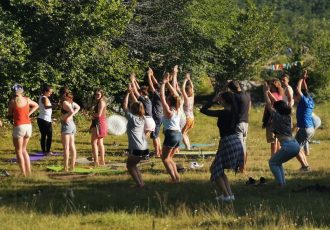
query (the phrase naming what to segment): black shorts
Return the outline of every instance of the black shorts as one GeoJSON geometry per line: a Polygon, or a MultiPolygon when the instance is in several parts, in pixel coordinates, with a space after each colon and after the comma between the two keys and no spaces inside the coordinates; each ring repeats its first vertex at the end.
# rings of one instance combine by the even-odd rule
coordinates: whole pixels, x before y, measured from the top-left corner
{"type": "Polygon", "coordinates": [[[129,150],[129,154],[133,156],[140,157],[145,157],[149,155],[149,149],[145,149],[147,150],[129,150]]]}

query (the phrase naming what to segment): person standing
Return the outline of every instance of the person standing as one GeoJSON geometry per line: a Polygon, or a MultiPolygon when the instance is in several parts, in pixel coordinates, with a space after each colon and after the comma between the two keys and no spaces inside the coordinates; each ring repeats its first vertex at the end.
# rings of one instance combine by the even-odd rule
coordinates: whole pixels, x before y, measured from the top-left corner
{"type": "MultiPolygon", "coordinates": [[[[271,143],[271,157],[276,152],[279,150],[280,146],[278,140],[275,135],[272,131],[272,126],[273,126],[271,117],[269,111],[265,108],[264,112],[263,121],[263,127],[266,128],[266,137],[267,143],[271,143]]],[[[269,99],[270,99],[272,104],[277,101],[282,100],[284,95],[284,91],[281,85],[281,82],[277,79],[273,79],[273,80],[269,82],[269,85],[270,89],[268,92],[269,99]]]]}
{"type": "Polygon", "coordinates": [[[194,87],[190,77],[190,73],[186,73],[185,78],[182,85],[182,93],[184,101],[183,108],[186,117],[186,121],[184,126],[182,129],[182,138],[186,149],[189,150],[191,149],[191,145],[190,140],[188,135],[188,131],[193,128],[194,124],[194,116],[193,112],[194,102],[194,87]]]}
{"type": "Polygon", "coordinates": [[[133,96],[132,88],[133,87],[129,86],[123,102],[123,110],[125,111],[126,117],[128,121],[127,126],[128,145],[129,153],[126,164],[129,172],[132,177],[136,183],[138,188],[144,187],[144,183],[142,178],[141,173],[137,166],[138,163],[149,155],[149,150],[144,128],[145,124],[144,113],[144,108],[143,104],[139,101],[135,100],[129,107],[128,103],[130,95],[133,96]]]}
{"type": "Polygon", "coordinates": [[[145,131],[147,136],[149,136],[155,129],[156,124],[152,117],[152,103],[149,97],[148,87],[144,85],[140,88],[137,82],[136,77],[134,73],[132,73],[131,76],[131,81],[132,91],[135,98],[143,104],[145,112],[144,119],[145,117],[145,131]]]}
{"type": "Polygon", "coordinates": [[[227,202],[235,200],[228,178],[225,173],[224,169],[232,169],[236,172],[243,167],[244,161],[244,153],[243,146],[241,141],[236,133],[237,123],[238,119],[237,118],[238,110],[236,105],[233,93],[229,91],[216,95],[212,100],[212,101],[204,105],[200,110],[200,112],[208,116],[214,117],[218,118],[217,124],[219,131],[220,135],[220,139],[218,149],[215,157],[210,168],[211,174],[211,181],[216,183],[217,186],[222,190],[223,194],[215,199],[220,199],[227,202]],[[218,102],[220,101],[224,108],[220,110],[216,110],[210,109],[214,103],[218,102]]]}
{"type": "Polygon", "coordinates": [[[152,69],[150,67],[147,72],[149,87],[152,93],[152,101],[151,99],[152,105],[152,118],[154,119],[155,125],[155,129],[151,134],[151,139],[152,137],[156,156],[160,157],[162,152],[160,139],[159,137],[160,129],[162,124],[163,110],[160,97],[160,91],[159,93],[160,88],[158,82],[155,77],[152,69]]]}
{"type": "Polygon", "coordinates": [[[266,103],[266,107],[270,113],[273,121],[273,131],[275,134],[281,145],[281,148],[274,154],[272,156],[269,161],[269,166],[279,186],[282,187],[286,184],[284,170],[282,164],[295,157],[299,154],[300,147],[298,143],[295,139],[292,134],[292,130],[291,113],[292,109],[290,105],[286,102],[282,100],[277,101],[273,103],[273,107],[269,95],[269,88],[266,82],[264,85],[264,95],[266,103]]]}
{"type": "Polygon", "coordinates": [[[30,98],[22,96],[24,91],[22,85],[15,84],[13,88],[14,93],[14,97],[10,100],[8,110],[8,116],[13,118],[13,122],[14,126],[13,131],[13,143],[15,147],[15,151],[16,155],[21,171],[22,175],[25,176],[31,175],[31,168],[30,159],[29,155],[27,151],[27,146],[30,138],[32,134],[32,126],[30,117],[39,107],[37,103],[33,101],[30,98]]]}
{"type": "Polygon", "coordinates": [[[40,95],[38,103],[39,107],[39,113],[37,121],[40,133],[41,133],[40,142],[42,152],[47,155],[51,155],[52,154],[50,150],[51,149],[52,139],[52,135],[53,131],[52,126],[52,105],[49,99],[49,98],[52,94],[52,89],[50,86],[46,85],[42,89],[41,95],[40,95]]]}
{"type": "MultiPolygon", "coordinates": [[[[313,98],[309,94],[307,85],[306,80],[308,76],[307,74],[307,70],[305,70],[302,77],[298,81],[296,90],[297,94],[296,101],[297,99],[297,113],[296,111],[297,126],[298,130],[296,134],[296,138],[302,149],[308,141],[312,138],[315,132],[312,115],[315,105],[313,98]]],[[[310,167],[309,165],[304,151],[300,151],[299,156],[298,154],[297,158],[301,165],[300,171],[310,171],[310,167]]],[[[306,153],[309,154],[309,150],[308,145],[305,150],[306,153]]]]}
{"type": "Polygon", "coordinates": [[[180,111],[179,113],[180,105],[180,100],[179,95],[175,93],[176,91],[169,82],[169,73],[166,73],[164,76],[160,92],[160,96],[163,109],[163,120],[162,118],[164,129],[164,134],[165,138],[164,139],[161,158],[164,165],[171,178],[171,180],[174,184],[180,182],[180,178],[177,169],[177,167],[173,159],[174,154],[178,151],[179,145],[182,139],[182,135],[180,125],[180,111]],[[165,94],[165,89],[166,85],[168,87],[170,92],[172,92],[167,98],[165,94]]]}
{"type": "Polygon", "coordinates": [[[77,156],[75,144],[76,125],[75,124],[73,118],[74,115],[77,114],[80,109],[79,105],[73,101],[73,95],[69,90],[65,90],[60,103],[61,107],[61,135],[62,143],[64,151],[64,170],[65,172],[74,170],[76,158],[77,156]],[[71,158],[70,167],[69,164],[69,158],[71,154],[71,158]]]}
{"type": "Polygon", "coordinates": [[[92,116],[92,123],[90,128],[91,130],[91,136],[92,152],[94,161],[94,165],[97,166],[101,165],[104,166],[105,164],[105,152],[104,141],[103,143],[104,138],[107,134],[108,130],[108,126],[106,121],[107,105],[105,97],[104,91],[100,89],[99,89],[94,92],[95,105],[94,108],[94,112],[92,116]],[[99,158],[99,153],[100,155],[100,161],[99,158]]]}
{"type": "Polygon", "coordinates": [[[250,94],[246,92],[241,89],[239,81],[235,80],[231,80],[233,81],[228,82],[228,88],[234,93],[235,103],[237,104],[238,114],[238,121],[236,131],[237,134],[242,143],[244,152],[244,167],[241,169],[244,170],[246,165],[247,159],[247,148],[246,143],[248,131],[249,113],[251,106],[251,99],[250,94]]]}
{"type": "Polygon", "coordinates": [[[293,90],[291,86],[290,87],[289,82],[290,80],[289,75],[285,74],[281,77],[281,81],[283,86],[284,93],[283,100],[284,101],[291,107],[293,107],[294,103],[293,94],[293,90]]]}

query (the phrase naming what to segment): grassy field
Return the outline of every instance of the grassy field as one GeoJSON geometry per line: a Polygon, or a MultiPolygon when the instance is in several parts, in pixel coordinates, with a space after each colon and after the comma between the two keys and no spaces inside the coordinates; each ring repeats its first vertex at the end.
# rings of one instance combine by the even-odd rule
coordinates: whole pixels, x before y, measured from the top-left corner
{"type": "MultiPolygon", "coordinates": [[[[248,141],[248,170],[247,175],[228,173],[236,199],[233,203],[219,203],[215,201],[215,187],[210,182],[208,169],[212,161],[212,157],[202,158],[176,157],[176,162],[182,164],[187,170],[181,177],[182,183],[172,185],[159,158],[150,158],[151,163],[140,165],[147,185],[147,189],[134,189],[134,184],[124,167],[119,168],[123,173],[115,176],[110,173],[94,174],[69,174],[50,172],[45,169],[48,165],[62,165],[62,157],[50,156],[41,161],[33,162],[33,176],[26,178],[19,177],[19,166],[5,161],[15,156],[11,138],[11,131],[8,125],[0,129],[0,169],[6,170],[10,173],[10,177],[0,176],[0,229],[280,229],[312,228],[330,229],[330,173],[329,169],[330,159],[329,149],[330,143],[329,127],[330,123],[329,104],[317,105],[316,112],[322,119],[322,129],[317,130],[315,137],[321,143],[311,145],[311,154],[308,158],[313,171],[306,173],[299,172],[300,164],[294,159],[285,164],[287,183],[287,188],[277,189],[267,163],[270,153],[270,147],[265,141],[265,130],[261,129],[261,119],[264,108],[256,107],[251,111],[248,141]],[[245,186],[248,175],[258,180],[261,176],[266,178],[267,184],[260,186],[245,186]],[[189,164],[192,160],[205,165],[200,170],[189,170],[189,164]],[[323,191],[322,186],[328,186],[328,191],[323,191]]],[[[196,124],[190,135],[193,143],[218,143],[219,137],[215,119],[202,115],[196,110],[196,124]]],[[[124,151],[127,147],[126,135],[118,137],[110,136],[106,137],[107,162],[126,162],[124,151]]],[[[79,157],[91,157],[90,135],[88,131],[89,123],[82,116],[78,120],[78,132],[76,142],[79,157]]],[[[36,125],[29,146],[29,153],[39,152],[39,135],[36,125]]],[[[59,124],[55,123],[53,151],[62,152],[60,140],[59,124]]],[[[214,146],[205,148],[205,150],[216,150],[214,146]]]]}

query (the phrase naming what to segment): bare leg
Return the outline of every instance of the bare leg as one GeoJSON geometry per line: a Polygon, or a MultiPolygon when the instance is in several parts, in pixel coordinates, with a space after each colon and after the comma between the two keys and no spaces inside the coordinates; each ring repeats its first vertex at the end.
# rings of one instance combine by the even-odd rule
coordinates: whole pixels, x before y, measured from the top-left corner
{"type": "Polygon", "coordinates": [[[25,162],[22,151],[23,139],[24,138],[13,138],[13,142],[15,147],[15,149],[17,160],[19,164],[20,170],[21,168],[21,173],[25,176],[27,175],[25,167],[25,162]]]}
{"type": "Polygon", "coordinates": [[[230,196],[232,196],[233,195],[230,185],[229,181],[225,173],[223,177],[223,178],[226,188],[227,191],[230,196]]]}
{"type": "Polygon", "coordinates": [[[161,147],[160,138],[158,137],[155,139],[153,139],[153,143],[157,158],[158,157],[162,156],[161,155],[161,147]]]}
{"type": "Polygon", "coordinates": [[[126,163],[127,167],[128,170],[130,174],[134,180],[136,182],[137,186],[142,187],[144,186],[144,182],[143,182],[141,174],[138,168],[137,169],[137,165],[140,161],[140,159],[136,157],[129,156],[126,163]]]}
{"type": "Polygon", "coordinates": [[[98,147],[100,155],[100,165],[103,165],[104,167],[105,163],[105,149],[103,141],[103,138],[99,138],[98,141],[98,147]]]}
{"type": "Polygon", "coordinates": [[[92,148],[92,152],[94,160],[94,164],[95,166],[99,166],[98,151],[99,151],[98,148],[98,139],[97,135],[96,128],[92,128],[92,134],[91,138],[92,148]]]}
{"type": "Polygon", "coordinates": [[[68,171],[69,163],[69,152],[70,148],[69,145],[70,139],[70,135],[68,134],[62,134],[61,139],[62,139],[62,143],[64,151],[64,171],[66,172],[68,171]]]}
{"type": "Polygon", "coordinates": [[[22,154],[24,158],[25,169],[26,171],[26,175],[31,175],[31,168],[30,159],[29,155],[27,151],[27,145],[29,141],[29,138],[23,138],[22,149],[22,154]]]}
{"type": "Polygon", "coordinates": [[[173,160],[171,158],[170,153],[173,148],[168,148],[170,147],[163,146],[163,152],[161,157],[164,165],[168,173],[171,177],[173,182],[177,182],[176,176],[174,170],[177,168],[173,168],[173,160]]]}
{"type": "Polygon", "coordinates": [[[215,181],[217,185],[221,188],[225,197],[228,197],[230,195],[228,190],[227,189],[226,183],[224,177],[225,176],[220,176],[215,180],[217,181],[215,181]]]}
{"type": "Polygon", "coordinates": [[[185,146],[186,149],[189,150],[191,149],[190,141],[187,133],[188,132],[182,134],[183,142],[185,146]]]}
{"type": "Polygon", "coordinates": [[[76,158],[77,156],[75,144],[75,137],[73,134],[68,136],[70,136],[70,146],[71,158],[70,171],[73,171],[75,166],[76,158]]]}
{"type": "Polygon", "coordinates": [[[297,159],[300,163],[302,167],[306,167],[309,166],[307,159],[303,151],[300,151],[298,155],[296,157],[297,159]]]}

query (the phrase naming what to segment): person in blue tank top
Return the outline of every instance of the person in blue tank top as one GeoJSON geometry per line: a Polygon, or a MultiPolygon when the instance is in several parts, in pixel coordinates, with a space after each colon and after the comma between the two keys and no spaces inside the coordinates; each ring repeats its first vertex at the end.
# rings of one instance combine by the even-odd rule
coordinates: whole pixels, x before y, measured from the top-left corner
{"type": "MultiPolygon", "coordinates": [[[[312,138],[315,132],[312,115],[315,105],[313,99],[309,94],[307,85],[306,80],[308,76],[307,74],[307,70],[305,70],[303,76],[298,81],[296,90],[297,96],[296,98],[297,102],[297,113],[296,111],[297,126],[298,130],[295,137],[299,144],[301,148],[312,138]]],[[[301,171],[310,171],[310,167],[307,160],[305,153],[301,150],[297,158],[301,165],[301,171]]],[[[306,151],[309,152],[309,150],[306,151]]]]}

